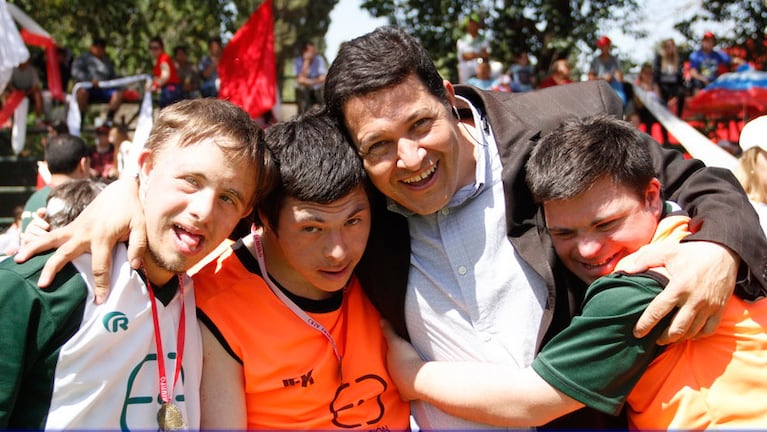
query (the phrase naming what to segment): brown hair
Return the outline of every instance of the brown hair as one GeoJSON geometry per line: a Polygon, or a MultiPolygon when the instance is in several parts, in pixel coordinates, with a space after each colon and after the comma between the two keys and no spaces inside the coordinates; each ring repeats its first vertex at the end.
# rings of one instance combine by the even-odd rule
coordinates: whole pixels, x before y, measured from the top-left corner
{"type": "Polygon", "coordinates": [[[162,109],[146,143],[146,148],[154,154],[163,151],[166,145],[177,137],[176,146],[184,147],[212,138],[220,148],[226,152],[228,157],[237,162],[244,160],[252,161],[256,167],[256,192],[253,203],[257,205],[274,186],[279,179],[279,175],[270,153],[265,145],[263,131],[248,114],[235,105],[227,101],[209,98],[184,100],[162,109]]]}

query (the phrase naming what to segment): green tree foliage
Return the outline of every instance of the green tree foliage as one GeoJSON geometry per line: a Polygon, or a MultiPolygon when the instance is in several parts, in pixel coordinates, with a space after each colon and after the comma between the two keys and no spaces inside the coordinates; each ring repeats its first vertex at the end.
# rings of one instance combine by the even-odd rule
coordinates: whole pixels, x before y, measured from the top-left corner
{"type": "MultiPolygon", "coordinates": [[[[12,2],[35,20],[52,35],[58,45],[69,48],[75,56],[87,50],[93,36],[104,37],[108,42],[107,52],[115,63],[119,74],[126,75],[141,73],[151,73],[153,62],[148,51],[148,41],[152,36],[162,37],[169,54],[175,45],[187,45],[191,59],[197,60],[207,52],[207,40],[213,36],[220,36],[226,41],[250,17],[262,0],[139,0],[120,2],[93,0],[13,0],[12,2]]],[[[330,22],[329,15],[338,0],[274,0],[275,34],[275,48],[278,65],[285,65],[295,54],[297,41],[313,40],[319,48],[324,48],[324,37],[330,22]]],[[[278,77],[282,78],[284,69],[278,66],[278,77]]]]}
{"type": "Polygon", "coordinates": [[[456,77],[456,41],[461,35],[461,21],[470,14],[477,13],[483,17],[486,32],[490,35],[493,57],[507,65],[513,60],[513,56],[525,49],[538,59],[538,65],[544,69],[555,59],[569,57],[577,47],[579,40],[592,45],[599,36],[597,29],[605,22],[611,20],[627,25],[631,25],[632,13],[637,7],[637,0],[497,0],[493,2],[478,0],[364,0],[363,7],[376,17],[389,17],[392,22],[405,28],[419,37],[443,71],[452,78],[456,77]]]}

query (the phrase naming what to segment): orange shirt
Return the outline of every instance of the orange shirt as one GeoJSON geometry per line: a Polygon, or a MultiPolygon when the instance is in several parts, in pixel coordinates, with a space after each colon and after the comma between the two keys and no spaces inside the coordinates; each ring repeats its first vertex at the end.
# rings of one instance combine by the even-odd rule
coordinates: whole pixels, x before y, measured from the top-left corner
{"type": "Polygon", "coordinates": [[[386,346],[379,324],[380,316],[364,294],[357,279],[353,278],[344,300],[346,304],[334,311],[326,313],[307,313],[330,332],[342,355],[342,382],[337,358],[328,339],[300,319],[275,296],[260,276],[252,272],[230,248],[194,276],[198,309],[208,316],[243,365],[249,429],[327,430],[331,429],[404,430],[409,428],[409,404],[402,401],[386,369],[386,346]]]}
{"type": "MultiPolygon", "coordinates": [[[[659,429],[750,428],[767,426],[767,330],[767,301],[763,300],[750,303],[733,296],[728,303],[721,323],[713,335],[671,345],[651,363],[627,399],[627,412],[631,429],[659,429]]],[[[662,220],[654,242],[667,235],[669,239],[680,238],[687,234],[687,218],[662,220]]]]}

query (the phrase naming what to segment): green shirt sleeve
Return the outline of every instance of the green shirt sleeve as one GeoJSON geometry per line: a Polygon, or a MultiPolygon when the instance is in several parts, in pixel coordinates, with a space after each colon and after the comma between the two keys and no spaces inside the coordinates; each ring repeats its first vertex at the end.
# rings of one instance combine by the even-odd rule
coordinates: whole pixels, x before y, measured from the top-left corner
{"type": "Polygon", "coordinates": [[[655,343],[660,334],[669,324],[672,314],[664,318],[645,338],[640,339],[633,337],[633,327],[649,303],[667,285],[667,279],[656,273],[648,272],[641,275],[630,275],[617,273],[598,279],[587,290],[581,315],[574,317],[570,325],[550,341],[543,349],[532,365],[533,369],[552,386],[585,405],[609,414],[617,415],[631,390],[652,361],[664,349],[655,343]]]}
{"type": "Polygon", "coordinates": [[[0,428],[4,429],[10,427],[43,428],[53,386],[54,371],[60,348],[79,328],[88,287],[72,264],[64,267],[56,276],[50,289],[42,290],[36,286],[40,271],[50,254],[35,257],[23,264],[17,264],[10,258],[0,263],[0,428]]]}

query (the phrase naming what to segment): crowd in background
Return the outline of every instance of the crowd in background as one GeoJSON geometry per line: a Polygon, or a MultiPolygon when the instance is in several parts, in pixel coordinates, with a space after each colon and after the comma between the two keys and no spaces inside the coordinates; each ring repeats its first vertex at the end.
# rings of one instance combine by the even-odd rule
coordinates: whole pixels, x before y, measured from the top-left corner
{"type": "MultiPolygon", "coordinates": [[[[749,55],[746,49],[741,47],[716,50],[716,36],[711,32],[706,32],[702,37],[699,48],[694,50],[687,56],[679,50],[673,39],[664,39],[652,62],[643,63],[634,80],[623,76],[629,72],[613,50],[612,41],[606,35],[598,38],[595,45],[595,53],[583,78],[588,80],[602,79],[608,82],[624,102],[624,117],[648,133],[658,121],[643,105],[633,89],[639,87],[650,97],[661,101],[682,119],[686,99],[693,96],[723,73],[759,67],[758,62],[748,61],[749,55]]],[[[472,85],[481,89],[509,92],[523,92],[582,80],[577,76],[573,76],[567,58],[554,58],[548,66],[532,64],[528,52],[523,49],[519,50],[510,64],[504,64],[494,59],[488,39],[483,35],[481,19],[477,14],[467,16],[463,24],[464,35],[457,41],[458,71],[459,83],[472,85]]],[[[668,132],[663,128],[662,137],[665,144],[669,142],[668,132]]]]}
{"type": "MultiPolygon", "coordinates": [[[[635,89],[640,88],[649,97],[659,99],[681,119],[686,101],[721,74],[754,66],[746,61],[747,55],[743,49],[733,50],[729,54],[715,49],[717,36],[707,31],[701,39],[700,47],[687,57],[680,52],[673,39],[664,39],[653,61],[642,64],[635,80],[624,77],[624,67],[613,51],[612,41],[606,36],[599,37],[585,79],[607,81],[624,103],[624,118],[649,134],[658,121],[636,96],[635,89]]],[[[88,177],[107,184],[134,167],[128,167],[131,138],[125,120],[115,122],[115,115],[123,101],[138,100],[138,91],[120,88],[99,88],[98,82],[118,78],[114,64],[106,52],[107,40],[94,36],[88,50],[75,57],[68,48],[58,48],[61,78],[64,89],[79,82],[90,82],[92,86],[78,89],[75,95],[84,122],[89,120],[87,114],[89,103],[107,104],[106,119],[95,119],[93,142],[88,151],[88,177]]],[[[545,76],[526,50],[520,50],[508,66],[494,60],[489,42],[482,32],[481,18],[473,13],[463,23],[464,34],[457,42],[458,68],[458,83],[471,85],[481,89],[503,92],[525,92],[582,80],[572,74],[567,58],[552,59],[545,76]]],[[[154,61],[151,84],[145,90],[153,92],[156,105],[162,108],[182,99],[217,96],[220,85],[217,70],[223,50],[222,38],[212,37],[207,42],[208,52],[196,63],[190,59],[187,46],[177,45],[168,53],[162,39],[154,36],[147,46],[150,58],[154,61]]],[[[323,103],[323,88],[328,65],[311,40],[298,44],[298,54],[292,63],[295,76],[297,113],[301,114],[323,103]]],[[[45,82],[45,68],[34,59],[21,65],[14,70],[9,89],[23,89],[30,98],[35,116],[48,132],[43,141],[68,132],[65,122],[50,120],[45,109],[41,90],[45,82]]],[[[270,114],[261,126],[272,124],[278,119],[270,114]]],[[[668,131],[661,127],[663,144],[669,143],[668,131]]]]}

